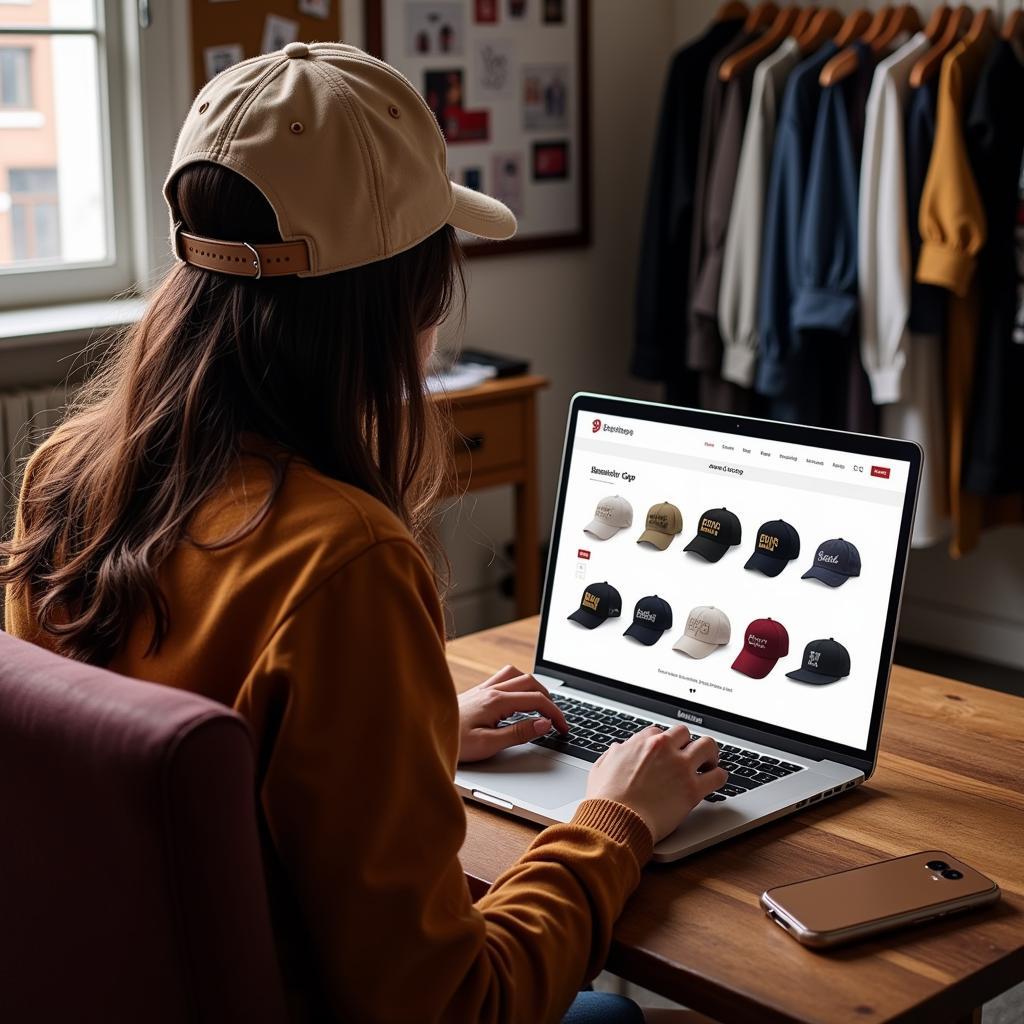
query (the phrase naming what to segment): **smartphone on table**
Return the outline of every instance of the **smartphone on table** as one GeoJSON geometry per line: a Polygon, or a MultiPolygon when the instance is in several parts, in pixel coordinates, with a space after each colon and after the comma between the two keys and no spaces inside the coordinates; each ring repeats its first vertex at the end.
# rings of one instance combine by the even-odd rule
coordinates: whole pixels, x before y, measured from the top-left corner
{"type": "Polygon", "coordinates": [[[943,851],[926,851],[773,888],[764,892],[760,901],[768,916],[802,944],[820,947],[830,946],[996,902],[1001,894],[997,883],[943,851]]]}

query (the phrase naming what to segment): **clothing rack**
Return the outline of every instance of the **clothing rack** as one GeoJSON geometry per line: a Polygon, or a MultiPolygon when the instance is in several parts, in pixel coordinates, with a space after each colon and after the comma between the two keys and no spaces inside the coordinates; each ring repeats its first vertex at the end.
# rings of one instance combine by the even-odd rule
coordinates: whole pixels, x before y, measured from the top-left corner
{"type": "Polygon", "coordinates": [[[1024,379],[1024,125],[1018,109],[1024,93],[1024,24],[1017,7],[934,7],[923,16],[912,4],[840,14],[826,9],[724,4],[704,32],[674,55],[666,81],[651,172],[637,287],[633,373],[665,384],[668,401],[727,412],[910,438],[921,444],[927,455],[913,542],[926,547],[946,538],[954,558],[971,550],[988,525],[1024,522],[1024,405],[1014,391],[1024,379]]]}

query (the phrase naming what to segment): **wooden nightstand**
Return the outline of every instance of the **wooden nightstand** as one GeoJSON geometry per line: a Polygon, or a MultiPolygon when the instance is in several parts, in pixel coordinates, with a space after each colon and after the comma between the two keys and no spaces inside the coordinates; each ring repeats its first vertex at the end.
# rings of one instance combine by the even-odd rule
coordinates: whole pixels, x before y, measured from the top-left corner
{"type": "Polygon", "coordinates": [[[515,486],[515,574],[517,615],[534,615],[539,609],[540,589],[538,499],[539,492],[536,417],[536,395],[550,383],[546,378],[534,375],[522,375],[488,382],[472,389],[435,396],[436,402],[449,406],[455,430],[456,493],[510,484],[515,486]]]}

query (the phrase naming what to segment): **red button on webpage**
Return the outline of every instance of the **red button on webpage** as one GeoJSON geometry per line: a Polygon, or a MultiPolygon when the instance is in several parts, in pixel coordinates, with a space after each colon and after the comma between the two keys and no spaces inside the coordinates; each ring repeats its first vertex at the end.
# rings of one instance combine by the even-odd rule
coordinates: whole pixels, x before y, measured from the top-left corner
{"type": "Polygon", "coordinates": [[[578,558],[582,560],[589,560],[591,556],[591,552],[586,549],[578,549],[578,558]]]}
{"type": "Polygon", "coordinates": [[[888,479],[890,476],[890,467],[878,466],[871,466],[871,475],[875,477],[879,477],[888,479]]]}

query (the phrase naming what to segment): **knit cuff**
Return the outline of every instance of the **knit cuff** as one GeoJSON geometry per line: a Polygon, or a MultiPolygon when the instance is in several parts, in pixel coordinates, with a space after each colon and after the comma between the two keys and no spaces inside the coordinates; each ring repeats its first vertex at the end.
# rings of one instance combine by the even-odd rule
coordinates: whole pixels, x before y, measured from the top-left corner
{"type": "Polygon", "coordinates": [[[884,405],[899,402],[901,397],[901,388],[902,366],[893,366],[869,371],[869,376],[872,399],[876,405],[884,405]]]}
{"type": "Polygon", "coordinates": [[[745,388],[750,388],[754,379],[757,355],[756,348],[749,348],[743,345],[725,345],[723,354],[722,373],[723,378],[745,388]]]}
{"type": "Polygon", "coordinates": [[[837,290],[824,288],[801,288],[794,297],[791,314],[792,327],[796,330],[809,330],[820,329],[842,334],[849,332],[858,309],[858,296],[837,290]]]}
{"type": "Polygon", "coordinates": [[[916,276],[917,282],[941,286],[961,297],[966,296],[972,279],[975,266],[975,258],[966,253],[934,242],[924,241],[921,248],[916,276]]]}
{"type": "Polygon", "coordinates": [[[616,801],[600,798],[596,799],[586,799],[579,804],[571,823],[577,825],[595,829],[611,839],[628,847],[641,868],[649,860],[653,850],[653,836],[646,822],[632,809],[616,801]]]}

